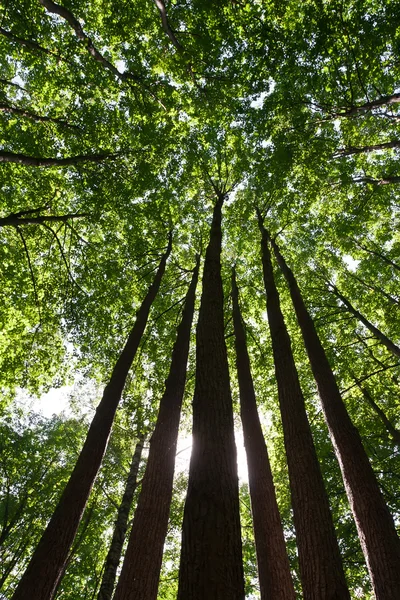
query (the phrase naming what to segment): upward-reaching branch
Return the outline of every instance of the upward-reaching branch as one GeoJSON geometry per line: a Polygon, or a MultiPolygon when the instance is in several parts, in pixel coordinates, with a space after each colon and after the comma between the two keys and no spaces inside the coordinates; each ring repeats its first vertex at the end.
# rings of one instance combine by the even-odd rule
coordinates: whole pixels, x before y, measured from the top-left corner
{"type": "Polygon", "coordinates": [[[74,31],[79,40],[84,41],[88,51],[93,58],[122,81],[130,80],[140,81],[141,78],[131,72],[121,72],[109,61],[104,57],[94,45],[92,40],[84,31],[78,19],[66,8],[50,0],[39,0],[40,3],[50,12],[58,15],[67,21],[74,31]]]}
{"type": "Polygon", "coordinates": [[[167,14],[166,10],[166,6],[164,0],[154,0],[160,14],[163,28],[169,38],[178,51],[181,52],[185,49],[183,47],[179,42],[176,37],[170,25],[167,14]]]}

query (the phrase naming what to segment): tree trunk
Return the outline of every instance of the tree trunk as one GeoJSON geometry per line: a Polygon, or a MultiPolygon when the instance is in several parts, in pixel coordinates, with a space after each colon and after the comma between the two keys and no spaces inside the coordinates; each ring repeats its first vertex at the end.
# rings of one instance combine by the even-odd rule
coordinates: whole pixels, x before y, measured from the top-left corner
{"type": "Polygon", "coordinates": [[[254,526],[254,530],[261,596],[261,600],[295,600],[295,595],[279,511],[276,499],[274,486],[267,448],[260,423],[246,342],[246,334],[240,311],[238,291],[234,269],[232,269],[232,280],[233,319],[235,335],[236,361],[240,394],[241,419],[242,421],[249,476],[249,484],[254,526]]]}
{"type": "Polygon", "coordinates": [[[262,237],[262,255],[264,280],[267,298],[267,311],[271,337],[286,452],[299,557],[300,571],[304,600],[349,600],[350,596],[345,579],[333,522],[306,412],[305,405],[292,352],[290,340],[281,310],[278,291],[275,284],[267,233],[260,213],[257,209],[259,226],[262,237]]]}
{"type": "Polygon", "coordinates": [[[353,306],[350,302],[345,296],[340,293],[336,286],[331,286],[332,292],[338,298],[339,298],[349,312],[355,316],[369,331],[374,334],[376,338],[380,340],[386,348],[396,356],[400,356],[400,348],[395,344],[382,332],[377,328],[369,321],[357,310],[353,306]]]}
{"type": "Polygon", "coordinates": [[[87,501],[107,446],[114,418],[128,373],[145,329],[151,305],[158,291],[172,245],[172,236],[170,235],[167,249],[161,260],[155,277],[137,313],[136,320],[125,345],[115,365],[91,424],[83,447],[74,469],[51,519],[15,592],[12,600],[50,600],[60,577],[71,545],[74,539],[87,501]]]}
{"type": "Polygon", "coordinates": [[[197,262],[187,296],[173,351],[170,369],[164,393],[161,399],[157,421],[150,443],[149,455],[126,552],[121,573],[113,600],[156,600],[163,553],[163,548],[168,526],[169,513],[172,496],[176,449],[182,401],[185,387],[191,329],[193,318],[200,257],[197,257],[197,262]]]}
{"type": "Polygon", "coordinates": [[[322,407],[341,470],[347,494],[357,527],[361,544],[368,567],[377,600],[394,600],[399,598],[400,588],[400,541],[397,535],[393,520],[387,507],[357,430],[353,425],[348,414],[331,368],[319,338],[312,319],[307,310],[294,276],[284,260],[275,242],[272,242],[276,257],[288,283],[294,307],[321,400],[322,407]]]}
{"type": "Polygon", "coordinates": [[[193,404],[193,444],[190,465],[188,489],[184,512],[178,600],[244,600],[244,591],[236,452],[232,404],[226,346],[224,335],[223,294],[220,259],[222,238],[221,223],[221,211],[224,198],[223,193],[218,193],[204,265],[202,297],[196,336],[196,377],[193,404]]]}
{"type": "Polygon", "coordinates": [[[143,450],[145,435],[140,433],[132,459],[124,493],[118,509],[117,518],[109,550],[106,559],[102,579],[98,596],[98,600],[111,600],[113,594],[115,581],[125,539],[128,525],[129,514],[132,504],[134,495],[137,485],[137,477],[143,450]]]}
{"type": "Polygon", "coordinates": [[[383,423],[386,429],[396,444],[400,446],[400,432],[391,422],[388,418],[385,413],[380,407],[374,400],[367,387],[361,386],[361,381],[352,374],[352,376],[357,386],[362,393],[364,398],[379,417],[383,423]]]}

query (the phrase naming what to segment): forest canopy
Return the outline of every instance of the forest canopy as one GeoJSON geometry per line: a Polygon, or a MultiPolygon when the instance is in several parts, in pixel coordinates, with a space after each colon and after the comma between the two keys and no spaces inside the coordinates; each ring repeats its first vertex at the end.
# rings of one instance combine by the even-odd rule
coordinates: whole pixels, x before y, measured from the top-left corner
{"type": "Polygon", "coordinates": [[[399,157],[400,145],[400,3],[396,0],[252,0],[170,0],[106,2],[99,0],[9,0],[0,10],[0,179],[0,323],[0,598],[22,600],[32,588],[32,600],[85,599],[111,600],[290,599],[357,599],[398,600],[400,593],[400,463],[400,311],[399,157]],[[31,409],[31,401],[61,388],[69,390],[70,409],[47,418],[31,409]],[[235,434],[245,442],[249,475],[237,481],[235,434]],[[194,446],[190,466],[174,469],[178,438],[194,446]]]}

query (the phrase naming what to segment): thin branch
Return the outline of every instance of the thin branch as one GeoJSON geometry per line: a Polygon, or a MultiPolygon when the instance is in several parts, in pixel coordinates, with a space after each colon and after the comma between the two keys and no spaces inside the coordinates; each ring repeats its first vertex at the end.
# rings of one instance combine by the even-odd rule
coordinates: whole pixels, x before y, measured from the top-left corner
{"type": "Polygon", "coordinates": [[[166,12],[166,8],[164,0],[154,0],[160,14],[163,28],[165,32],[174,46],[176,47],[179,52],[182,52],[184,49],[177,39],[169,23],[168,17],[166,12]]]}
{"type": "Polygon", "coordinates": [[[22,241],[27,259],[33,286],[36,303],[37,308],[39,316],[39,322],[41,323],[42,319],[39,299],[36,282],[29,253],[27,245],[24,237],[19,227],[16,227],[17,231],[22,241]]]}
{"type": "MultiPolygon", "coordinates": [[[[47,222],[64,222],[64,223],[70,219],[74,219],[81,218],[89,216],[89,213],[81,213],[61,215],[56,215],[42,216],[22,218],[19,215],[22,213],[16,213],[0,219],[0,228],[6,226],[12,226],[17,227],[21,225],[34,224],[44,224],[47,222]]],[[[31,211],[23,211],[26,213],[32,212],[36,212],[36,209],[31,211]]],[[[42,209],[37,209],[37,212],[41,210],[42,209]]]]}
{"type": "Polygon", "coordinates": [[[8,152],[1,150],[0,153],[0,162],[6,162],[26,165],[27,166],[42,166],[46,167],[59,166],[72,166],[82,162],[94,162],[99,163],[105,160],[117,157],[120,153],[114,154],[108,153],[98,154],[80,155],[72,157],[60,158],[35,157],[13,152],[8,152]]]}
{"type": "Polygon", "coordinates": [[[44,116],[10,105],[4,103],[0,103],[0,111],[18,115],[40,122],[49,123],[54,123],[54,124],[78,130],[81,129],[76,125],[70,124],[64,120],[53,117],[44,116]]]}

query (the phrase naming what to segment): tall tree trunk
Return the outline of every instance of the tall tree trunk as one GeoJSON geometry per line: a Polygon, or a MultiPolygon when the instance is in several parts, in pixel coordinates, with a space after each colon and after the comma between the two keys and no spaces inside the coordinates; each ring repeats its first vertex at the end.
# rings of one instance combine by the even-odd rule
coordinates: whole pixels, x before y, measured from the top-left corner
{"type": "Polygon", "coordinates": [[[367,387],[361,385],[361,381],[352,373],[352,376],[357,386],[360,390],[362,392],[363,396],[367,402],[379,417],[384,425],[387,431],[393,439],[396,444],[400,446],[400,432],[392,423],[388,418],[385,413],[382,409],[375,401],[372,396],[367,387]]]}
{"type": "Polygon", "coordinates": [[[319,338],[312,319],[307,310],[294,276],[282,256],[276,243],[272,241],[275,255],[288,283],[293,303],[321,400],[322,407],[341,470],[347,494],[355,520],[377,600],[395,600],[400,595],[400,541],[397,535],[393,520],[387,507],[357,430],[352,423],[343,401],[333,373],[319,338]]]}
{"type": "Polygon", "coordinates": [[[137,485],[137,477],[143,449],[145,436],[144,434],[139,434],[138,441],[133,455],[127,480],[123,496],[119,506],[114,530],[109,550],[105,562],[103,575],[98,596],[98,600],[111,600],[113,594],[116,577],[128,525],[129,514],[132,504],[134,495],[137,485]]]}
{"type": "Polygon", "coordinates": [[[164,393],[161,400],[156,425],[150,443],[149,455],[126,552],[114,600],[156,600],[165,538],[167,532],[170,506],[172,497],[176,449],[182,401],[185,387],[191,328],[193,319],[200,258],[197,256],[197,262],[186,298],[186,301],[173,350],[170,369],[164,393]]]}
{"type": "Polygon", "coordinates": [[[136,316],[136,321],[130,333],[127,341],[115,365],[91,424],[83,447],[74,469],[51,519],[13,596],[13,600],[50,600],[60,577],[71,545],[75,537],[81,518],[107,446],[116,410],[118,406],[128,373],[145,329],[150,309],[158,291],[172,245],[172,236],[170,235],[167,249],[161,259],[156,275],[136,316]]]}
{"type": "Polygon", "coordinates": [[[244,591],[236,452],[232,404],[226,346],[224,336],[223,293],[220,256],[222,239],[221,222],[221,211],[225,195],[219,193],[214,209],[209,242],[205,258],[202,296],[196,338],[196,378],[193,405],[193,444],[190,465],[188,489],[184,512],[178,600],[244,600],[244,591]]]}
{"type": "Polygon", "coordinates": [[[305,405],[292,352],[290,340],[281,310],[278,291],[275,284],[267,231],[264,227],[261,213],[257,210],[259,226],[262,237],[262,256],[264,280],[267,298],[267,311],[271,337],[286,452],[299,557],[300,570],[304,600],[349,600],[350,597],[344,575],[340,554],[328,500],[321,473],[306,412],[305,405]]]}
{"type": "Polygon", "coordinates": [[[235,334],[236,362],[240,394],[241,417],[244,435],[244,443],[246,451],[249,477],[249,484],[254,526],[254,530],[261,595],[261,600],[295,600],[295,595],[279,511],[276,499],[274,486],[267,448],[265,441],[258,414],[255,394],[246,342],[246,334],[240,311],[238,290],[236,282],[235,271],[233,268],[232,278],[233,321],[235,334]]]}
{"type": "Polygon", "coordinates": [[[352,314],[370,331],[374,334],[376,338],[380,340],[385,347],[396,356],[400,356],[400,348],[395,344],[382,332],[376,327],[368,320],[356,309],[353,306],[347,298],[338,290],[336,286],[330,285],[332,292],[344,305],[348,311],[352,314]]]}

